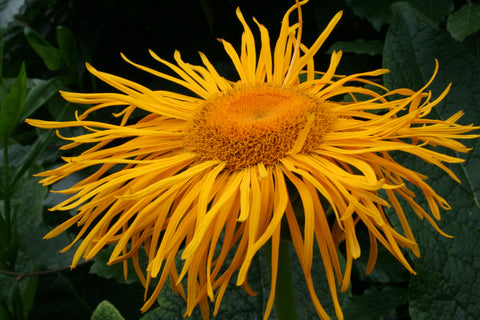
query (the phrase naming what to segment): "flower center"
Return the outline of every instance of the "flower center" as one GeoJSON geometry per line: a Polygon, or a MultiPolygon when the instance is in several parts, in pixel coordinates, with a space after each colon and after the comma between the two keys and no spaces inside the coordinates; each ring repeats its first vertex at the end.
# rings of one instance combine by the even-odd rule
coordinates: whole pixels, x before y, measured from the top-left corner
{"type": "Polygon", "coordinates": [[[200,160],[221,160],[226,162],[226,169],[237,170],[260,163],[267,165],[274,165],[288,153],[307,153],[315,149],[323,140],[324,135],[332,128],[335,118],[328,110],[329,103],[309,96],[295,90],[265,85],[237,88],[211,99],[206,100],[188,124],[184,141],[185,148],[197,154],[200,160]]]}

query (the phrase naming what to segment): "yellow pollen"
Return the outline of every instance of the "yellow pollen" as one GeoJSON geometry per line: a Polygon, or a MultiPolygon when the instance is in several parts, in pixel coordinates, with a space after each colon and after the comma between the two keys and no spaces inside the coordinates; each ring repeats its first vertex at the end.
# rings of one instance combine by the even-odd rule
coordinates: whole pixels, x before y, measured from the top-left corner
{"type": "Polygon", "coordinates": [[[196,153],[200,160],[221,160],[226,162],[226,168],[232,170],[239,170],[252,165],[274,165],[287,154],[298,153],[307,153],[313,150],[323,142],[323,136],[332,129],[335,118],[329,110],[329,102],[317,99],[292,89],[263,85],[236,88],[207,100],[199,108],[197,112],[187,125],[184,141],[185,149],[196,153]]]}

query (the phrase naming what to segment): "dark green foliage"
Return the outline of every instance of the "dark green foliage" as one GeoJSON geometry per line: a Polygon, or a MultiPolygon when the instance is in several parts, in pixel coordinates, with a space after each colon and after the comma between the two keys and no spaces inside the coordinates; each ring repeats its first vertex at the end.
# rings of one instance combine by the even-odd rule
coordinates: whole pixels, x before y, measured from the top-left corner
{"type": "Polygon", "coordinates": [[[109,302],[105,300],[98,305],[93,314],[91,318],[91,320],[125,320],[118,310],[109,302]]]}
{"type": "Polygon", "coordinates": [[[457,11],[448,17],[447,22],[447,29],[454,38],[460,41],[462,41],[469,35],[476,32],[480,29],[480,6],[472,3],[468,3],[461,8],[457,11]]]}
{"type": "MultiPolygon", "coordinates": [[[[68,270],[74,252],[57,253],[74,238],[69,232],[50,240],[42,240],[43,236],[74,213],[50,213],[45,209],[61,201],[62,195],[51,194],[31,175],[61,164],[60,141],[53,132],[37,130],[22,123],[28,117],[51,120],[72,119],[75,110],[85,108],[64,103],[57,90],[96,92],[113,90],[86,73],[84,63],[89,61],[97,68],[141,83],[155,90],[183,90],[133,68],[119,58],[120,51],[136,62],[168,72],[148,55],[149,48],[171,62],[175,48],[180,51],[185,62],[200,63],[197,51],[205,52],[219,73],[232,80],[237,80],[234,69],[217,38],[224,38],[239,49],[242,28],[234,13],[239,5],[248,22],[253,15],[270,30],[272,41],[276,38],[284,12],[293,4],[294,0],[268,1],[224,1],[202,0],[176,1],[123,0],[115,1],[34,0],[29,1],[0,1],[0,214],[0,319],[79,319],[140,319],[144,320],[183,319],[186,303],[165,285],[158,299],[158,304],[145,314],[140,313],[144,291],[130,266],[128,279],[124,281],[122,265],[107,266],[109,251],[102,251],[93,262],[82,262],[75,270],[68,270]]],[[[440,0],[398,2],[393,0],[311,0],[304,8],[304,43],[310,46],[337,10],[344,10],[344,17],[325,44],[323,53],[341,49],[345,52],[338,73],[347,74],[384,67],[392,70],[382,81],[391,89],[402,87],[419,89],[431,78],[438,58],[439,72],[431,87],[433,97],[437,97],[451,82],[453,86],[448,96],[435,110],[435,117],[445,119],[460,110],[465,110],[464,124],[480,124],[480,45],[478,31],[480,27],[479,2],[440,0]]],[[[400,162],[430,177],[428,181],[439,194],[448,200],[453,209],[443,213],[440,228],[455,238],[445,238],[411,212],[407,214],[422,254],[421,258],[409,257],[418,275],[411,275],[381,247],[377,264],[371,275],[365,275],[368,252],[368,234],[359,226],[358,237],[364,251],[353,267],[352,285],[340,298],[346,319],[446,320],[453,319],[472,320],[480,318],[480,169],[479,139],[465,142],[472,150],[462,164],[450,166],[462,181],[460,185],[434,167],[402,154],[395,155],[400,162]]],[[[252,264],[248,279],[257,296],[252,298],[236,285],[234,275],[215,319],[262,319],[270,289],[269,272],[263,248],[252,264]]],[[[294,249],[290,250],[297,307],[301,319],[316,319],[315,314],[294,249]]],[[[317,252],[314,256],[313,275],[320,301],[330,315],[335,316],[320,257],[317,252]]],[[[330,59],[329,54],[318,53],[316,63],[317,70],[325,71],[330,59]]],[[[76,182],[80,176],[71,176],[53,188],[76,182]]],[[[82,128],[62,130],[65,135],[76,135],[82,128]]],[[[197,307],[191,319],[202,319],[197,307]]],[[[96,116],[106,120],[112,114],[102,113],[96,116]]],[[[420,193],[417,200],[425,207],[420,193]]]]}
{"type": "Polygon", "coordinates": [[[380,289],[374,288],[366,289],[361,295],[357,295],[347,299],[343,306],[345,319],[366,320],[380,320],[396,314],[396,308],[406,303],[408,295],[408,288],[390,287],[385,287],[380,289]]]}
{"type": "MultiPolygon", "coordinates": [[[[418,160],[407,157],[403,160],[410,167],[422,168],[421,172],[428,175],[437,192],[448,200],[453,209],[443,214],[440,227],[455,238],[451,239],[438,236],[429,224],[414,218],[412,213],[410,221],[423,257],[413,260],[418,275],[412,278],[409,293],[410,313],[413,319],[477,319],[480,314],[480,305],[474,302],[480,299],[479,287],[480,255],[478,248],[480,244],[480,212],[479,199],[480,174],[478,168],[480,156],[477,140],[465,142],[474,149],[467,156],[463,156],[468,161],[452,168],[463,184],[459,185],[437,168],[422,165],[418,160]]],[[[439,60],[440,70],[431,88],[436,96],[452,82],[452,88],[444,103],[436,108],[437,116],[444,119],[460,110],[465,110],[464,124],[477,123],[480,118],[480,62],[435,25],[405,3],[399,3],[393,6],[394,17],[385,46],[384,57],[386,66],[392,69],[392,73],[386,78],[389,87],[409,86],[418,87],[432,75],[435,57],[439,60]],[[406,66],[417,66],[415,76],[399,71],[409,68],[406,66]]]]}
{"type": "Polygon", "coordinates": [[[25,106],[26,92],[27,91],[26,84],[26,80],[27,78],[24,64],[22,64],[19,74],[12,86],[5,97],[2,97],[2,102],[0,108],[0,140],[3,141],[7,140],[17,125],[23,113],[23,110],[25,106]]]}

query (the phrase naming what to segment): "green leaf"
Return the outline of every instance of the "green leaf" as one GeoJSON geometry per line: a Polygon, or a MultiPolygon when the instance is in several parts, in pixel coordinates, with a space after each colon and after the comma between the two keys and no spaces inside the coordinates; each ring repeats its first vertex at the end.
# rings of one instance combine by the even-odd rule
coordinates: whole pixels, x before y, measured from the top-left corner
{"type": "Polygon", "coordinates": [[[35,301],[35,297],[37,290],[39,280],[38,276],[32,276],[34,277],[29,277],[23,280],[25,281],[23,289],[21,290],[21,294],[22,302],[24,309],[24,315],[25,319],[29,319],[29,314],[31,310],[33,307],[35,301]]]}
{"type": "Polygon", "coordinates": [[[362,295],[355,296],[346,299],[343,305],[343,310],[345,319],[366,320],[381,320],[394,313],[396,308],[406,303],[408,295],[408,288],[388,287],[383,288],[374,288],[365,290],[362,295]]]}
{"type": "Polygon", "coordinates": [[[12,207],[15,208],[15,213],[18,218],[18,222],[19,234],[26,234],[24,235],[35,233],[35,230],[30,230],[37,226],[42,222],[43,210],[43,203],[44,199],[47,194],[48,189],[37,182],[41,179],[40,178],[29,175],[28,179],[24,181],[21,187],[12,199],[12,207]]]}
{"type": "Polygon", "coordinates": [[[447,22],[447,29],[452,36],[458,41],[462,41],[469,35],[479,30],[480,28],[480,6],[476,5],[472,3],[468,3],[461,8],[457,11],[448,17],[447,22]]]}
{"type": "MultiPolygon", "coordinates": [[[[250,296],[240,287],[236,285],[236,277],[232,277],[228,285],[217,315],[210,318],[220,320],[227,319],[231,320],[262,319],[270,291],[270,273],[265,255],[266,248],[262,248],[254,259],[248,273],[248,281],[252,288],[258,295],[254,297],[250,296]]],[[[289,253],[292,266],[292,277],[297,305],[299,319],[317,319],[318,315],[314,308],[300,263],[294,249],[293,245],[289,242],[289,253]]],[[[157,300],[160,306],[145,314],[142,320],[182,319],[186,308],[186,302],[179,296],[173,293],[167,284],[162,290],[157,300]]],[[[312,276],[319,299],[326,312],[333,317],[335,313],[319,249],[315,245],[313,259],[312,276]]],[[[193,320],[203,320],[198,306],[193,311],[192,317],[187,318],[193,320]]],[[[342,293],[338,292],[340,303],[345,299],[349,292],[342,293]]],[[[276,320],[275,308],[273,310],[268,320],[276,320]]],[[[177,265],[182,266],[181,252],[179,252],[177,265]]],[[[226,264],[230,263],[227,258],[226,264]]],[[[344,265],[344,261],[340,262],[344,265]]]]}
{"type": "Polygon", "coordinates": [[[25,104],[26,94],[26,75],[25,64],[23,63],[18,76],[6,97],[3,101],[0,108],[0,140],[4,141],[8,139],[13,131],[17,125],[23,112],[25,104]]]}
{"type": "Polygon", "coordinates": [[[27,118],[48,101],[53,95],[57,94],[59,90],[63,85],[61,79],[56,77],[48,80],[43,80],[35,81],[33,87],[29,91],[26,98],[25,109],[22,118],[23,121],[27,118]]]}
{"type": "Polygon", "coordinates": [[[17,282],[17,284],[14,288],[12,297],[13,313],[16,319],[18,320],[22,320],[26,319],[24,316],[24,309],[22,297],[21,298],[20,290],[17,282]]]}
{"type": "Polygon", "coordinates": [[[62,26],[57,26],[57,40],[61,54],[66,66],[71,70],[75,70],[77,58],[77,44],[75,36],[71,30],[66,27],[62,26]]]}
{"type": "Polygon", "coordinates": [[[334,50],[337,51],[341,50],[345,52],[349,52],[359,54],[380,55],[383,51],[383,43],[377,40],[371,40],[369,41],[361,39],[358,39],[354,41],[339,41],[333,44],[327,51],[327,53],[332,53],[334,50]]]}
{"type": "MultiPolygon", "coordinates": [[[[121,263],[110,265],[107,264],[109,260],[110,256],[114,249],[114,245],[112,245],[107,248],[99,252],[95,257],[94,262],[90,268],[90,272],[92,273],[108,279],[115,279],[117,282],[130,284],[139,281],[138,277],[137,277],[131,260],[128,261],[128,276],[125,280],[124,273],[123,264],[121,263]]],[[[139,250],[139,258],[140,262],[143,267],[142,269],[146,270],[147,258],[143,250],[139,250]]]]}
{"type": "MultiPolygon", "coordinates": [[[[368,262],[368,253],[363,254],[363,249],[362,254],[359,258],[355,260],[353,264],[352,277],[359,280],[370,284],[383,286],[396,284],[407,283],[410,279],[410,274],[398,260],[394,257],[383,247],[379,245],[378,250],[377,263],[371,273],[366,274],[366,269],[368,262]]],[[[362,239],[363,237],[360,233],[361,248],[368,248],[369,243],[369,239],[362,239]]]]}
{"type": "MultiPolygon", "coordinates": [[[[295,289],[295,293],[299,315],[299,319],[317,319],[318,315],[313,306],[306,282],[302,267],[295,252],[293,245],[290,245],[290,257],[292,264],[292,275],[295,289]]],[[[315,244],[313,251],[312,271],[312,277],[319,300],[325,310],[331,317],[335,317],[335,312],[324,268],[323,263],[318,246],[315,244]]],[[[340,288],[337,287],[337,293],[339,300],[341,306],[344,300],[350,293],[349,291],[344,292],[340,292],[340,288]]],[[[342,255],[338,252],[341,267],[345,268],[345,262],[342,255]]],[[[266,291],[266,295],[268,299],[269,287],[266,291]]]]}
{"type": "Polygon", "coordinates": [[[13,319],[8,308],[3,300],[0,300],[0,319],[9,320],[13,320],[13,319]]]}
{"type": "Polygon", "coordinates": [[[37,139],[33,145],[28,148],[28,152],[21,160],[17,162],[17,165],[13,171],[15,173],[11,179],[11,184],[12,192],[15,193],[19,187],[19,183],[25,174],[30,169],[34,162],[40,155],[44,151],[48,144],[54,136],[55,133],[52,129],[51,131],[44,133],[37,139]]]}
{"type": "Polygon", "coordinates": [[[426,16],[435,22],[440,22],[453,11],[454,5],[452,0],[425,0],[421,1],[415,0],[408,0],[407,2],[413,7],[426,16]]]}
{"type": "MultiPolygon", "coordinates": [[[[413,261],[417,275],[412,279],[409,293],[410,311],[412,319],[457,319],[472,320],[477,319],[480,312],[480,290],[480,227],[480,169],[480,154],[479,139],[462,141],[474,149],[467,155],[456,155],[466,159],[465,163],[449,166],[463,183],[458,185],[442,171],[411,157],[405,157],[403,162],[406,166],[429,176],[428,181],[434,189],[449,202],[453,209],[442,213],[442,220],[438,223],[441,229],[455,238],[442,238],[427,222],[419,220],[412,211],[407,213],[409,221],[418,243],[422,257],[413,261]]],[[[478,125],[480,117],[480,63],[473,56],[430,21],[403,1],[393,6],[394,18],[387,34],[384,51],[384,65],[392,71],[385,79],[388,87],[394,88],[403,87],[418,88],[431,78],[434,68],[434,58],[439,60],[439,72],[431,87],[433,98],[439,95],[451,81],[452,87],[444,102],[435,107],[433,116],[444,119],[462,109],[466,112],[460,122],[464,124],[474,123],[478,125]]],[[[420,204],[426,209],[428,207],[424,200],[420,204]]]]}
{"type": "MultiPolygon", "coordinates": [[[[186,302],[180,297],[173,293],[170,287],[167,284],[162,290],[157,300],[159,305],[158,307],[150,310],[139,320],[160,320],[164,319],[175,320],[184,320],[183,315],[186,309],[186,302]]],[[[201,320],[202,318],[201,314],[198,308],[195,308],[191,316],[186,319],[193,320],[201,320]]],[[[243,305],[243,300],[237,300],[237,305],[243,305]]],[[[229,294],[228,288],[226,294],[229,294]]],[[[215,316],[210,318],[215,319],[215,316]]]]}
{"type": "Polygon", "coordinates": [[[59,253],[59,251],[74,239],[69,233],[64,233],[52,239],[44,240],[43,238],[45,234],[51,231],[51,227],[47,226],[43,221],[43,210],[44,202],[48,189],[38,183],[39,178],[31,176],[21,185],[12,202],[17,209],[18,225],[18,234],[22,236],[18,238],[19,248],[25,256],[37,266],[49,269],[65,267],[71,264],[73,256],[75,250],[73,249],[65,253],[59,253]]]}
{"type": "Polygon", "coordinates": [[[91,320],[125,320],[125,319],[115,307],[109,302],[105,300],[104,299],[97,307],[92,315],[91,320]]]}
{"type": "MultiPolygon", "coordinates": [[[[268,297],[269,282],[268,270],[265,259],[263,249],[253,261],[248,274],[248,280],[253,289],[258,295],[254,297],[250,296],[240,287],[236,285],[236,277],[232,277],[228,285],[217,315],[216,317],[211,316],[211,319],[227,319],[232,320],[255,319],[262,319],[268,297]]],[[[157,299],[159,306],[146,313],[140,320],[161,320],[165,319],[178,320],[184,320],[183,316],[186,310],[186,303],[184,299],[172,291],[170,285],[166,283],[157,299]]],[[[203,319],[198,305],[193,311],[192,315],[187,319],[192,320],[199,320],[203,319]]],[[[180,257],[182,252],[178,252],[176,259],[178,267],[182,266],[183,262],[180,257]]],[[[273,309],[270,320],[276,320],[275,312],[273,309]]],[[[230,253],[225,264],[231,262],[232,255],[230,253]]],[[[184,288],[186,283],[184,280],[184,288]]],[[[210,312],[213,312],[211,307],[210,312]]]]}
{"type": "MultiPolygon", "coordinates": [[[[391,21],[392,17],[391,5],[397,1],[394,0],[345,0],[348,6],[352,8],[355,14],[361,18],[367,19],[377,31],[383,26],[391,21]]],[[[448,15],[454,8],[452,0],[426,0],[422,1],[414,0],[409,0],[408,3],[415,8],[431,19],[436,22],[442,21],[444,17],[448,15]]]]}
{"type": "Polygon", "coordinates": [[[13,294],[14,288],[15,287],[17,282],[16,277],[10,275],[0,274],[0,302],[3,302],[4,304],[7,308],[9,307],[11,298],[13,294]]]}
{"type": "Polygon", "coordinates": [[[391,20],[392,16],[390,7],[394,0],[345,0],[348,6],[352,8],[356,15],[362,18],[366,18],[372,25],[377,31],[385,24],[391,20]]]}
{"type": "Polygon", "coordinates": [[[59,69],[64,65],[61,51],[53,46],[47,41],[39,33],[32,29],[27,27],[24,29],[24,33],[30,45],[34,50],[41,58],[49,70],[55,71],[59,69]]]}
{"type": "MultiPolygon", "coordinates": [[[[9,158],[16,160],[10,162],[10,171],[17,174],[19,170],[23,170],[24,174],[16,180],[15,191],[11,200],[12,208],[16,218],[17,223],[16,230],[18,229],[18,243],[12,244],[9,255],[13,257],[13,253],[18,251],[23,256],[23,260],[35,265],[39,268],[45,268],[50,269],[55,268],[66,267],[71,263],[74,251],[73,249],[61,255],[59,251],[69,243],[74,238],[68,233],[63,233],[53,239],[47,240],[43,240],[43,236],[52,229],[43,222],[44,201],[47,194],[48,188],[38,184],[39,178],[32,176],[34,172],[41,171],[35,166],[24,167],[25,163],[33,164],[32,154],[39,148],[37,142],[41,147],[52,133],[45,133],[46,139],[43,137],[32,146],[24,146],[16,144],[9,145],[9,158]]],[[[31,272],[31,265],[23,266],[19,265],[17,260],[15,267],[17,272],[31,272]]],[[[3,172],[3,153],[0,153],[0,176],[3,172]]],[[[5,233],[1,228],[0,240],[5,233]]],[[[7,261],[2,259],[2,262],[7,261]]]]}

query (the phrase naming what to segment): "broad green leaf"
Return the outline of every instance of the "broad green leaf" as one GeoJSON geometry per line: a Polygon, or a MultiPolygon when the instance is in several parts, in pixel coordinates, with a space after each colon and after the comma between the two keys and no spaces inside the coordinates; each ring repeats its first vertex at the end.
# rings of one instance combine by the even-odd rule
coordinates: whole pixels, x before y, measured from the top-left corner
{"type": "Polygon", "coordinates": [[[48,226],[42,223],[35,227],[29,234],[23,234],[19,241],[19,247],[30,260],[36,265],[43,270],[59,268],[66,268],[71,265],[75,249],[79,246],[75,246],[70,250],[65,253],[60,253],[61,250],[73,240],[73,236],[68,233],[64,233],[52,239],[42,239],[48,232],[52,230],[52,227],[48,226]]]}
{"type": "Polygon", "coordinates": [[[23,235],[19,239],[19,248],[30,261],[40,268],[47,269],[66,267],[70,265],[72,260],[75,248],[65,253],[58,252],[73,240],[72,236],[68,233],[63,233],[57,237],[47,240],[43,239],[44,235],[53,229],[43,223],[43,216],[44,200],[47,194],[47,188],[38,183],[39,178],[30,176],[22,185],[14,197],[13,202],[17,208],[18,226],[19,235],[23,235]]]}
{"type": "MultiPolygon", "coordinates": [[[[438,234],[427,222],[419,220],[412,212],[408,213],[409,221],[421,251],[422,257],[413,261],[417,274],[411,281],[409,296],[411,318],[415,320],[432,319],[459,319],[472,320],[477,319],[480,312],[480,290],[480,220],[480,208],[479,204],[480,192],[480,156],[479,139],[463,142],[474,149],[467,155],[456,155],[467,160],[463,164],[449,165],[463,183],[459,185],[439,169],[411,157],[405,157],[403,162],[406,166],[429,176],[428,183],[451,204],[452,210],[442,212],[442,220],[438,223],[441,229],[455,238],[446,238],[438,234]]],[[[461,124],[480,123],[480,66],[479,62],[431,21],[408,5],[403,2],[393,5],[394,18],[387,34],[384,51],[384,65],[392,71],[385,78],[388,88],[409,87],[417,89],[428,81],[433,74],[435,57],[439,62],[439,72],[431,87],[433,97],[437,96],[452,82],[452,87],[444,102],[436,107],[432,116],[444,119],[463,109],[466,115],[460,120],[461,124]]],[[[421,205],[428,208],[424,200],[421,205]]]]}
{"type": "MultiPolygon", "coordinates": [[[[250,296],[240,287],[236,286],[236,277],[232,277],[222,300],[217,316],[211,316],[211,319],[227,319],[232,320],[255,319],[262,319],[268,295],[269,278],[265,277],[267,272],[267,267],[265,261],[265,257],[256,257],[253,262],[250,268],[248,278],[249,284],[258,295],[254,297],[250,296]]],[[[146,313],[140,320],[153,320],[174,319],[182,320],[186,309],[186,303],[184,299],[172,291],[170,286],[167,282],[157,299],[159,306],[146,313]]],[[[187,319],[194,320],[203,320],[199,307],[197,306],[193,311],[192,315],[187,319]]],[[[180,259],[181,251],[177,256],[177,266],[182,266],[182,260],[180,259]]],[[[277,319],[273,310],[270,320],[277,319]]],[[[214,311],[211,304],[210,313],[214,311]]],[[[227,264],[231,261],[227,259],[227,264]]],[[[184,286],[186,289],[186,282],[184,286]]]]}
{"type": "Polygon", "coordinates": [[[125,320],[125,319],[115,307],[109,302],[105,300],[98,305],[93,314],[91,318],[91,320],[125,320]]]}
{"type": "MultiPolygon", "coordinates": [[[[98,253],[95,257],[94,262],[90,268],[90,272],[92,273],[108,279],[114,279],[120,283],[131,283],[138,282],[139,280],[134,270],[133,265],[129,259],[128,264],[128,276],[125,280],[123,265],[123,263],[119,263],[111,265],[107,265],[111,254],[114,248],[114,244],[106,249],[104,249],[98,253]]],[[[146,265],[147,259],[145,254],[143,250],[140,250],[139,255],[139,259],[142,266],[145,271],[146,265]]]]}
{"type": "Polygon", "coordinates": [[[22,320],[26,319],[24,315],[24,310],[23,301],[20,292],[20,290],[17,282],[17,284],[14,288],[12,298],[13,313],[16,319],[18,320],[22,320]]]}
{"type": "MultiPolygon", "coordinates": [[[[397,1],[394,0],[345,0],[348,6],[352,8],[356,15],[362,18],[366,18],[377,31],[383,26],[391,21],[392,18],[391,5],[397,1]]],[[[425,0],[421,1],[415,0],[409,0],[408,2],[412,6],[431,19],[436,22],[442,21],[454,8],[452,0],[425,0]]]]}
{"type": "MultiPolygon", "coordinates": [[[[259,256],[254,259],[250,268],[248,275],[249,286],[258,294],[254,297],[250,296],[240,287],[236,286],[236,276],[232,277],[217,315],[214,319],[230,319],[234,320],[251,319],[262,319],[264,314],[270,288],[270,278],[268,269],[266,265],[267,260],[264,252],[265,248],[259,251],[259,256]]],[[[277,318],[273,309],[269,320],[276,320],[277,318]]],[[[199,315],[197,319],[202,319],[199,315]]]]}
{"type": "Polygon", "coordinates": [[[352,297],[346,299],[343,306],[344,316],[346,320],[381,320],[393,314],[396,308],[406,303],[408,296],[408,288],[390,287],[385,287],[383,288],[374,288],[365,290],[362,295],[352,297]]]}
{"type": "Polygon", "coordinates": [[[408,0],[407,2],[413,7],[426,16],[432,20],[432,21],[437,22],[443,21],[445,17],[449,15],[454,9],[454,5],[452,0],[424,0],[420,1],[416,0],[408,0]]]}
{"type": "Polygon", "coordinates": [[[34,50],[41,58],[49,70],[55,71],[59,69],[64,65],[61,51],[53,46],[46,40],[39,33],[32,29],[28,27],[24,28],[24,33],[30,45],[34,50]]]}
{"type": "Polygon", "coordinates": [[[7,306],[4,301],[5,300],[0,300],[0,319],[10,320],[14,320],[13,319],[7,306]]]}
{"type": "MultiPolygon", "coordinates": [[[[153,308],[148,311],[144,314],[140,320],[158,320],[167,317],[164,317],[165,312],[161,306],[159,307],[153,308]]],[[[183,319],[183,316],[177,314],[175,310],[171,317],[167,318],[173,320],[177,319],[179,320],[183,319]]]]}
{"type": "Polygon", "coordinates": [[[479,30],[480,28],[480,6],[472,3],[468,3],[448,17],[447,22],[447,29],[452,36],[459,41],[463,41],[467,36],[479,30]]]}
{"type": "Polygon", "coordinates": [[[48,101],[53,95],[58,93],[59,89],[63,86],[63,84],[60,78],[50,78],[52,79],[36,81],[33,86],[29,91],[26,98],[25,110],[22,116],[22,120],[25,120],[27,118],[48,101]]]}
{"type": "MultiPolygon", "coordinates": [[[[299,319],[317,319],[318,315],[314,308],[305,280],[305,277],[302,268],[292,244],[290,247],[290,257],[292,265],[292,271],[295,290],[295,294],[299,315],[299,319]]],[[[335,318],[335,312],[325,272],[323,265],[323,261],[320,254],[319,249],[315,243],[314,247],[312,267],[312,277],[319,300],[325,310],[331,317],[335,318]]],[[[341,292],[339,287],[337,287],[337,293],[341,306],[344,300],[350,293],[349,291],[341,292]]],[[[342,255],[338,253],[341,267],[345,268],[345,262],[342,255]]],[[[269,289],[266,288],[265,292],[268,299],[269,289]]]]}
{"type": "MultiPolygon", "coordinates": [[[[270,273],[265,255],[266,246],[260,251],[253,261],[248,274],[248,283],[257,294],[254,298],[250,296],[240,287],[236,286],[236,276],[232,277],[228,286],[216,317],[210,317],[217,320],[230,319],[235,320],[254,319],[262,319],[270,292],[270,273]]],[[[292,275],[299,319],[317,319],[318,315],[313,306],[302,269],[292,244],[290,244],[289,253],[292,269],[292,275]]],[[[186,308],[186,302],[179,296],[173,293],[167,284],[162,290],[157,300],[160,306],[147,313],[141,320],[182,319],[186,308]]],[[[314,246],[312,276],[320,302],[328,314],[335,315],[332,301],[318,247],[314,246]]],[[[199,320],[203,319],[197,306],[189,320],[199,320]]],[[[341,304],[350,292],[343,293],[338,292],[341,304]]],[[[277,320],[274,308],[268,320],[277,320]]],[[[178,259],[178,266],[182,266],[182,261],[178,259]]]]}
{"type": "MultiPolygon", "coordinates": [[[[361,281],[376,286],[383,286],[409,282],[410,278],[410,274],[399,261],[395,258],[384,247],[380,246],[378,248],[378,256],[377,260],[378,262],[370,274],[366,274],[366,269],[368,262],[369,252],[364,253],[362,249],[362,255],[353,262],[352,277],[361,281]]],[[[366,252],[369,247],[369,241],[368,236],[365,236],[359,231],[359,239],[361,248],[364,248],[366,252]]]]}
{"type": "Polygon", "coordinates": [[[13,131],[17,125],[23,112],[25,104],[26,96],[26,75],[25,64],[22,64],[19,74],[9,92],[1,104],[0,111],[0,140],[4,141],[8,139],[13,131]]]}
{"type": "Polygon", "coordinates": [[[361,18],[366,18],[372,25],[377,31],[385,24],[391,20],[392,15],[390,7],[394,0],[345,0],[348,6],[352,8],[355,14],[361,18]]]}
{"type": "Polygon", "coordinates": [[[334,50],[337,51],[341,50],[345,52],[349,52],[358,54],[362,54],[377,55],[382,54],[383,50],[383,43],[377,40],[372,40],[368,41],[363,39],[358,39],[354,41],[339,41],[333,44],[327,51],[327,53],[332,53],[334,50]]]}
{"type": "MultiPolygon", "coordinates": [[[[23,177],[26,172],[30,169],[35,161],[41,156],[43,152],[54,136],[56,131],[51,130],[49,131],[40,133],[38,138],[32,146],[28,147],[28,151],[23,156],[21,161],[15,161],[16,165],[12,172],[14,172],[11,179],[11,188],[15,193],[19,186],[19,182],[23,177]]],[[[41,103],[43,99],[48,99],[49,93],[44,94],[40,94],[38,98],[39,102],[31,102],[32,106],[38,103],[41,103]]],[[[63,108],[57,119],[60,119],[63,115],[69,103],[66,103],[63,108]]],[[[30,94],[33,89],[32,89],[27,96],[27,100],[33,98],[30,94]]],[[[49,92],[48,87],[44,90],[49,92]]],[[[55,155],[55,153],[51,153],[48,155],[55,155]]],[[[50,89],[50,93],[52,93],[53,89],[50,89]]],[[[18,157],[15,158],[18,160],[18,157]]]]}
{"type": "MultiPolygon", "coordinates": [[[[24,181],[17,193],[15,193],[12,199],[12,205],[15,209],[15,213],[19,219],[18,224],[19,230],[21,234],[25,233],[25,234],[33,232],[32,228],[42,222],[43,210],[43,203],[44,199],[47,194],[47,188],[37,182],[41,179],[37,177],[33,177],[33,170],[31,170],[28,179],[24,181]]],[[[16,155],[23,154],[17,158],[18,163],[28,154],[29,146],[23,146],[15,145],[13,149],[17,149],[16,155]]]]}
{"type": "MultiPolygon", "coordinates": [[[[173,293],[168,283],[162,290],[157,300],[159,306],[148,311],[140,320],[160,320],[164,319],[175,320],[182,320],[184,319],[183,315],[186,309],[186,302],[182,298],[173,293]]],[[[200,312],[198,308],[195,308],[191,316],[186,319],[193,320],[199,320],[203,319],[200,312]]],[[[241,299],[236,301],[236,305],[243,305],[243,301],[241,299]]],[[[211,317],[211,319],[215,319],[215,317],[211,317]]],[[[229,293],[227,288],[227,294],[229,293]]]]}
{"type": "MultiPolygon", "coordinates": [[[[33,173],[41,170],[35,166],[29,166],[24,172],[26,177],[18,180],[15,191],[11,200],[11,206],[16,218],[19,237],[15,248],[22,256],[22,260],[30,262],[40,268],[55,268],[66,267],[71,263],[73,255],[73,250],[61,255],[59,251],[73,239],[68,233],[64,233],[53,239],[47,240],[43,240],[43,236],[51,230],[52,228],[43,223],[43,218],[44,202],[48,189],[37,182],[41,179],[33,176],[33,173]]],[[[11,172],[18,172],[22,168],[24,163],[29,161],[33,163],[31,159],[32,150],[36,150],[36,144],[33,146],[23,146],[16,144],[9,145],[9,158],[16,160],[9,163],[11,172]]],[[[32,266],[28,264],[19,265],[17,260],[16,267],[16,271],[21,272],[30,272],[32,266]]],[[[3,175],[3,153],[0,153],[0,175],[3,175]]],[[[40,138],[40,144],[45,142],[40,138]]],[[[49,132],[47,136],[52,135],[49,132]]]]}
{"type": "Polygon", "coordinates": [[[17,281],[16,282],[16,277],[10,275],[0,274],[0,302],[4,302],[7,307],[10,303],[11,296],[13,295],[13,291],[17,281]]]}
{"type": "Polygon", "coordinates": [[[16,162],[17,166],[11,171],[15,173],[13,175],[11,178],[11,187],[14,193],[20,187],[19,185],[21,180],[25,174],[32,166],[34,162],[41,154],[44,151],[48,144],[54,136],[55,133],[52,129],[51,131],[41,134],[34,144],[28,147],[28,150],[22,158],[21,161],[16,162]]]}
{"type": "Polygon", "coordinates": [[[38,276],[33,276],[25,279],[22,281],[25,281],[23,289],[21,290],[21,294],[22,302],[24,310],[24,315],[25,319],[29,319],[29,314],[33,306],[35,301],[35,297],[38,285],[39,280],[38,276]]]}
{"type": "MultiPolygon", "coordinates": [[[[67,121],[75,119],[74,116],[77,112],[82,112],[82,110],[87,110],[77,104],[70,103],[66,103],[65,99],[62,98],[61,95],[53,95],[51,99],[48,101],[47,108],[51,116],[58,121],[67,121]]],[[[86,131],[84,129],[80,130],[76,130],[71,128],[67,128],[61,131],[63,135],[71,136],[75,136],[86,131]],[[74,133],[76,133],[76,135],[70,135],[74,133]]]]}
{"type": "Polygon", "coordinates": [[[62,26],[57,26],[57,40],[61,54],[66,66],[71,70],[75,70],[76,65],[77,51],[77,44],[75,36],[71,30],[66,27],[62,26]]]}

